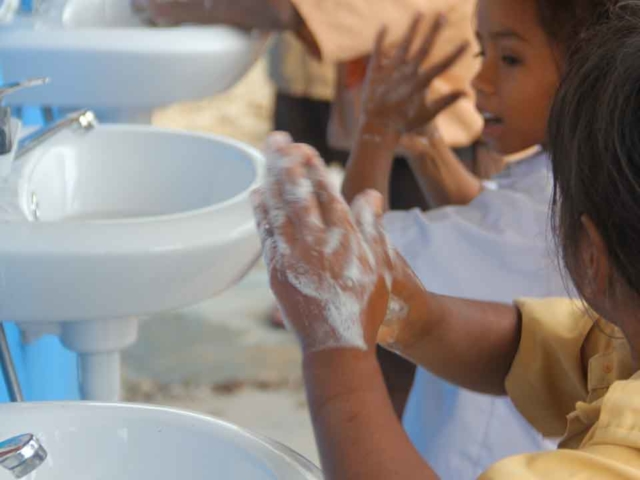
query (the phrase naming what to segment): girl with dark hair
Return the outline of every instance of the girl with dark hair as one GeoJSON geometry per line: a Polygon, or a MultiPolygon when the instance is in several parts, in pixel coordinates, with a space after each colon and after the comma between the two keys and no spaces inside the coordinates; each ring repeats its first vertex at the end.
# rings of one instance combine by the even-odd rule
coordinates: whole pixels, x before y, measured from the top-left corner
{"type": "MultiPolygon", "coordinates": [[[[522,296],[544,297],[564,295],[566,290],[552,255],[552,245],[547,230],[552,181],[549,158],[544,146],[548,113],[563,73],[566,56],[580,41],[583,32],[612,6],[613,0],[480,0],[476,8],[478,51],[482,64],[474,81],[478,109],[485,118],[484,142],[501,155],[511,159],[505,170],[486,183],[469,173],[441,139],[429,121],[432,111],[415,107],[436,72],[419,69],[419,56],[403,55],[387,62],[379,48],[369,73],[369,89],[364,101],[361,134],[350,160],[343,193],[349,202],[365,189],[374,188],[388,198],[389,171],[397,143],[411,143],[418,154],[412,162],[420,177],[449,204],[458,204],[431,211],[389,212],[385,217],[385,226],[393,243],[429,291],[477,300],[507,302],[522,296]],[[429,122],[427,139],[418,128],[429,122]]],[[[471,480],[499,459],[522,452],[555,448],[555,441],[546,440],[527,423],[510,400],[461,389],[425,369],[418,369],[402,422],[415,447],[441,476],[458,480],[471,480]]],[[[422,51],[429,51],[433,41],[414,26],[414,33],[398,51],[411,50],[405,46],[419,43],[416,37],[426,38],[422,51]]],[[[381,362],[387,384],[397,385],[399,377],[381,362]]],[[[444,102],[457,98],[455,90],[444,102]]]]}
{"type": "Polygon", "coordinates": [[[564,263],[584,302],[559,299],[518,301],[513,306],[452,298],[426,291],[402,258],[390,248],[382,227],[384,199],[373,190],[361,194],[350,208],[329,185],[321,163],[313,151],[275,136],[271,143],[272,162],[267,186],[255,195],[256,212],[274,290],[303,348],[305,380],[326,479],[434,479],[438,476],[416,452],[401,427],[386,396],[382,376],[375,357],[375,340],[391,346],[443,379],[476,391],[510,397],[529,422],[545,435],[563,436],[560,450],[519,455],[499,461],[479,477],[483,480],[569,478],[640,479],[640,380],[637,363],[640,353],[640,86],[640,5],[628,0],[603,25],[592,28],[564,62],[564,77],[550,113],[548,143],[555,177],[554,220],[564,263]]]}

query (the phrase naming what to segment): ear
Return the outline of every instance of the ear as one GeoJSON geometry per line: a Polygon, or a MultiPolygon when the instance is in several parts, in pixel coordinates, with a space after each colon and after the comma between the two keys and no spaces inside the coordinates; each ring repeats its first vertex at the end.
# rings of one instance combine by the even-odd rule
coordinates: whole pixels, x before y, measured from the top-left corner
{"type": "Polygon", "coordinates": [[[606,296],[608,292],[611,269],[607,248],[600,234],[592,220],[584,214],[581,218],[584,234],[580,246],[580,257],[582,262],[581,269],[585,277],[581,283],[584,290],[584,294],[592,299],[602,298],[606,296]]]}

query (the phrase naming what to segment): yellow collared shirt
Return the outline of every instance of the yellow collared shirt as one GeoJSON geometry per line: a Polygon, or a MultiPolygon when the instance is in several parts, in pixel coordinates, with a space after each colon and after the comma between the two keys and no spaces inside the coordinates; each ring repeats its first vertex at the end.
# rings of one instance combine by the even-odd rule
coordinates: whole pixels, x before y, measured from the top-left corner
{"type": "Polygon", "coordinates": [[[578,302],[561,299],[517,302],[522,314],[522,335],[518,352],[506,383],[507,391],[516,406],[527,420],[545,436],[564,436],[559,449],[553,452],[536,453],[509,458],[497,463],[481,476],[481,480],[524,479],[599,479],[640,479],[640,373],[636,373],[628,344],[616,327],[598,318],[578,302]]]}

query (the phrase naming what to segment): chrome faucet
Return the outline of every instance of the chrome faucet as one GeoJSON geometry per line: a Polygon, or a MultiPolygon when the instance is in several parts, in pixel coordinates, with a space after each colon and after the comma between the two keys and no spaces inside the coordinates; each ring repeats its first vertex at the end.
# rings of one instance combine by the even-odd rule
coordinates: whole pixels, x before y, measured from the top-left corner
{"type": "MultiPolygon", "coordinates": [[[[0,106],[0,155],[5,155],[9,153],[13,150],[15,139],[13,138],[14,134],[11,122],[11,108],[6,106],[0,106]]],[[[46,84],[49,82],[49,78],[37,78],[24,81],[7,84],[0,86],[0,103],[5,96],[23,89],[46,84]]]]}
{"type": "Polygon", "coordinates": [[[89,110],[82,110],[70,114],[66,117],[56,122],[49,126],[36,131],[20,140],[18,144],[18,148],[14,160],[19,160],[20,158],[63,130],[76,127],[86,131],[91,130],[97,126],[98,122],[94,113],[89,110]]]}
{"type": "Polygon", "coordinates": [[[23,434],[0,442],[0,466],[12,473],[15,478],[22,478],[34,471],[44,463],[47,457],[47,452],[37,438],[32,434],[23,434]]]}

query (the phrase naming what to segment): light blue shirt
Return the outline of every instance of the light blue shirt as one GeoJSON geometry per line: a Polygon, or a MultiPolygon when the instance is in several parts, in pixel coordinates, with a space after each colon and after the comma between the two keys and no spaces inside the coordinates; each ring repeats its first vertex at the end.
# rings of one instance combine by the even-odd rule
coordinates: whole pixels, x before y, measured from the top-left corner
{"type": "MultiPolygon", "coordinates": [[[[444,207],[431,211],[390,212],[385,218],[386,227],[393,244],[407,260],[428,290],[438,293],[472,299],[510,303],[516,298],[527,297],[566,296],[567,292],[558,269],[549,224],[549,209],[552,187],[549,158],[543,151],[509,166],[469,205],[444,207]]],[[[555,443],[544,439],[521,417],[509,399],[476,394],[452,385],[419,368],[405,413],[404,426],[414,444],[443,480],[474,480],[493,463],[508,456],[555,447],[555,443]]]]}

